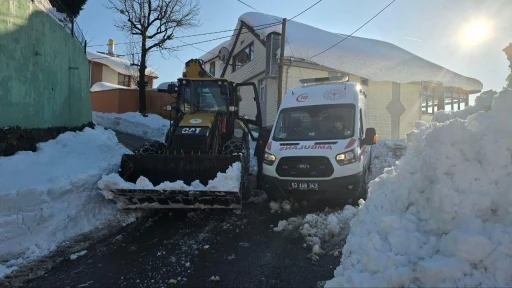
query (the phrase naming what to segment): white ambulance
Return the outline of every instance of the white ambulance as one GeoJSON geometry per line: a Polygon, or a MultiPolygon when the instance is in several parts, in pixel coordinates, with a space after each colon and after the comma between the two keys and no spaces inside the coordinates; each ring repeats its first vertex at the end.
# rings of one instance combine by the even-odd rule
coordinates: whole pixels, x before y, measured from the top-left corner
{"type": "Polygon", "coordinates": [[[365,93],[359,83],[347,82],[347,76],[330,76],[332,77],[300,79],[302,86],[289,90],[284,97],[274,124],[265,152],[263,168],[263,187],[270,200],[286,196],[297,198],[309,198],[337,200],[355,203],[360,199],[366,199],[367,191],[366,183],[370,168],[371,154],[371,146],[377,142],[376,129],[368,127],[368,119],[365,93]]]}

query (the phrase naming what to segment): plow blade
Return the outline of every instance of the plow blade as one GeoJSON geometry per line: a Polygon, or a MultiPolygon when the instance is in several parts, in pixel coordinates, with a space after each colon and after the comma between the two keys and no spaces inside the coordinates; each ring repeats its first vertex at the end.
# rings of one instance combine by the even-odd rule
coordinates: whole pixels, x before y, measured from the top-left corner
{"type": "MultiPolygon", "coordinates": [[[[188,185],[197,180],[203,185],[207,187],[209,180],[214,180],[219,172],[225,173],[232,164],[242,161],[240,155],[141,155],[125,154],[122,158],[119,174],[126,182],[136,183],[140,176],[145,176],[155,187],[166,181],[172,183],[180,180],[188,185]]],[[[242,204],[241,188],[244,181],[243,171],[240,171],[240,181],[238,191],[225,191],[221,189],[205,190],[196,189],[182,190],[173,187],[160,189],[156,188],[118,189],[111,191],[115,196],[114,200],[122,207],[131,208],[223,208],[240,209],[242,204]]]]}

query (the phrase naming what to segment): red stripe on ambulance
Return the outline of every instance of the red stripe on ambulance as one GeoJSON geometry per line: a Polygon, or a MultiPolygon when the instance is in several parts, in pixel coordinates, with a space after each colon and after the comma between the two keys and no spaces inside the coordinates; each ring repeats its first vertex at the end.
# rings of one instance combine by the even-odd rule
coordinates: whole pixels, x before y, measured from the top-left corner
{"type": "Polygon", "coordinates": [[[356,140],[357,139],[351,138],[347,144],[344,149],[347,149],[351,147],[355,144],[356,140]]]}

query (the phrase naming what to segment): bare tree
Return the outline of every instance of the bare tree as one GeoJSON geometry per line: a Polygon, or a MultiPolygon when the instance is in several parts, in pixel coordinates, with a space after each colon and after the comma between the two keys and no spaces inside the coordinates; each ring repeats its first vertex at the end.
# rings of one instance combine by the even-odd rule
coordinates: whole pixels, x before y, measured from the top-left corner
{"type": "MultiPolygon", "coordinates": [[[[128,71],[130,78],[130,82],[134,84],[134,86],[139,87],[139,69],[136,67],[140,67],[141,59],[141,49],[140,41],[137,41],[133,35],[129,35],[129,40],[125,46],[125,50],[126,58],[129,62],[126,66],[126,70],[128,71]]],[[[149,61],[150,55],[146,55],[146,63],[150,62],[149,61]]],[[[146,68],[146,75],[148,72],[146,68]]]]}
{"type": "Polygon", "coordinates": [[[177,50],[168,44],[174,37],[175,33],[181,30],[198,27],[200,24],[197,18],[199,13],[199,7],[198,0],[108,0],[108,4],[107,8],[117,12],[122,16],[115,21],[115,26],[119,29],[128,33],[140,44],[136,49],[140,56],[138,63],[133,63],[138,65],[138,76],[137,86],[139,90],[139,112],[145,116],[146,111],[146,89],[147,83],[145,78],[148,58],[149,54],[154,51],[158,51],[171,53],[177,50]]]}

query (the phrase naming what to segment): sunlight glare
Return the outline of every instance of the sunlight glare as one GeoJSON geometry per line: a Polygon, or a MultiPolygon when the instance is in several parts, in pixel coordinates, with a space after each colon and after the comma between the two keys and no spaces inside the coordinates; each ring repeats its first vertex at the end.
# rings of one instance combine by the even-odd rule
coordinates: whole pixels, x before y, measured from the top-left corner
{"type": "Polygon", "coordinates": [[[475,44],[480,43],[486,40],[489,36],[490,31],[489,26],[486,22],[482,21],[477,21],[479,22],[474,22],[469,24],[465,29],[465,41],[469,44],[475,44]]]}

